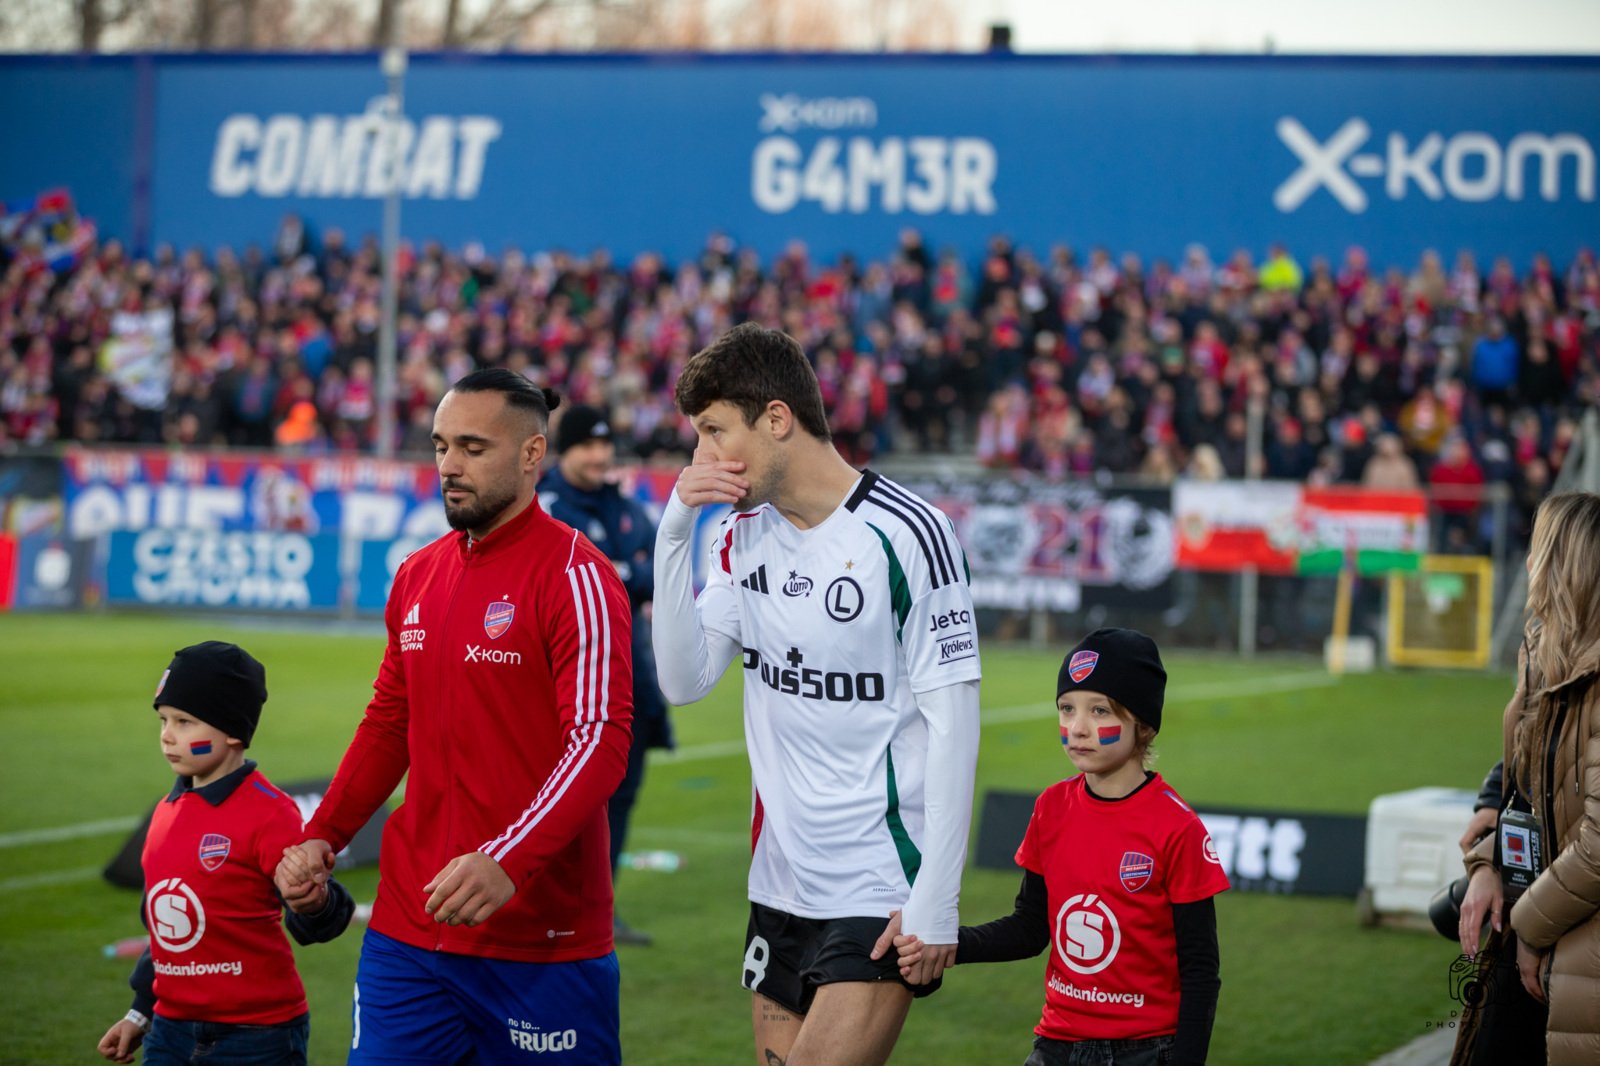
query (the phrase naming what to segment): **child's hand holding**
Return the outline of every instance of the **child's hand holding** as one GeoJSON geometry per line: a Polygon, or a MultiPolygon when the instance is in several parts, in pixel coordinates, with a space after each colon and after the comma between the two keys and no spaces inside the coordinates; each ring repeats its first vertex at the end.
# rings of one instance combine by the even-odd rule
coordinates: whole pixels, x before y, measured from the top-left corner
{"type": "Polygon", "coordinates": [[[307,882],[302,886],[303,890],[292,895],[280,892],[285,904],[297,914],[318,914],[326,907],[329,894],[327,885],[314,882],[307,882]]]}
{"type": "Polygon", "coordinates": [[[898,959],[902,977],[909,978],[912,971],[918,963],[922,961],[925,944],[917,937],[913,935],[899,935],[894,938],[894,944],[898,951],[898,959]]]}
{"type": "Polygon", "coordinates": [[[144,1028],[125,1017],[110,1027],[99,1043],[97,1049],[103,1056],[111,1061],[121,1063],[133,1063],[135,1059],[135,1052],[143,1042],[145,1035],[144,1028]]]}

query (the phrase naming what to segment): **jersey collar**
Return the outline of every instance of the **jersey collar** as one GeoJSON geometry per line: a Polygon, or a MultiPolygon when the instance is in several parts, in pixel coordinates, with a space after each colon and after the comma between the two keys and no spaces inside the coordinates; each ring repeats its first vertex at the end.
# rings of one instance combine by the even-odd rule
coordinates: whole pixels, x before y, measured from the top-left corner
{"type": "Polygon", "coordinates": [[[178,776],[174,786],[166,798],[166,802],[176,802],[185,794],[191,792],[199,796],[214,808],[223,804],[243,783],[256,768],[258,763],[247,759],[239,768],[220,779],[200,788],[194,788],[192,776],[178,776]]]}
{"type": "Polygon", "coordinates": [[[481,539],[473,540],[470,534],[464,531],[458,533],[458,546],[463,559],[483,559],[504,550],[506,545],[514,545],[542,513],[536,494],[522,511],[481,539]]]}

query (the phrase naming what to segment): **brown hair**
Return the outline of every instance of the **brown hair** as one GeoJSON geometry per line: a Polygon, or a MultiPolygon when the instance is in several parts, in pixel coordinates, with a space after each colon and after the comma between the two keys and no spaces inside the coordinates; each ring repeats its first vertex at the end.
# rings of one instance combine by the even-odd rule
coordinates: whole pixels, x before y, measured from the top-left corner
{"type": "MultiPolygon", "coordinates": [[[[1536,512],[1529,553],[1527,649],[1534,676],[1533,689],[1568,681],[1580,655],[1593,644],[1600,629],[1600,495],[1584,492],[1565,492],[1546,497],[1536,512]]],[[[1524,773],[1534,765],[1554,715],[1553,699],[1544,699],[1516,738],[1516,757],[1524,773]]]]}
{"type": "Polygon", "coordinates": [[[754,426],[771,401],[785,402],[802,428],[820,441],[832,440],[816,374],[797,341],[783,332],[748,321],[728,331],[690,359],[676,385],[675,400],[681,412],[692,419],[717,401],[728,402],[740,411],[747,426],[754,426]]]}
{"type": "Polygon", "coordinates": [[[1107,701],[1115,715],[1125,724],[1134,725],[1134,744],[1133,757],[1138,758],[1146,769],[1154,762],[1157,754],[1151,746],[1157,734],[1157,730],[1145,722],[1139,719],[1125,706],[1113,698],[1107,697],[1107,701]]]}

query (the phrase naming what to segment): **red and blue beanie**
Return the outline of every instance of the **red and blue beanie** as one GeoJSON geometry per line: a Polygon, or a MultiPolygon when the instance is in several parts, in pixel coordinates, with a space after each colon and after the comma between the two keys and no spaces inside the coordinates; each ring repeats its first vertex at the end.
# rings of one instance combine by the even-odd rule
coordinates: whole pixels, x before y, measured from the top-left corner
{"type": "Polygon", "coordinates": [[[267,694],[264,666],[241,647],[231,643],[208,641],[178,650],[158,686],[152,706],[171,706],[239,740],[248,748],[256,729],[267,694]]]}
{"type": "Polygon", "coordinates": [[[1065,692],[1082,689],[1104,694],[1124,706],[1137,719],[1159,732],[1164,700],[1166,673],[1155,642],[1145,634],[1131,629],[1101,628],[1088,635],[1064,658],[1058,678],[1057,699],[1065,692]]]}

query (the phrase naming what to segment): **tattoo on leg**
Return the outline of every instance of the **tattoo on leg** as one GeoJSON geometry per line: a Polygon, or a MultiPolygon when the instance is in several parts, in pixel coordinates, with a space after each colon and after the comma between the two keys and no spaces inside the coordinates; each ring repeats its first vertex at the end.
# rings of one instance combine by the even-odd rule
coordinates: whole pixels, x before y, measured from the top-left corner
{"type": "Polygon", "coordinates": [[[793,1019],[789,1010],[775,1004],[769,1000],[763,999],[761,1007],[763,1022],[787,1022],[793,1019]]]}
{"type": "Polygon", "coordinates": [[[766,1062],[767,1066],[785,1066],[785,1060],[771,1049],[765,1049],[766,1062]]]}

